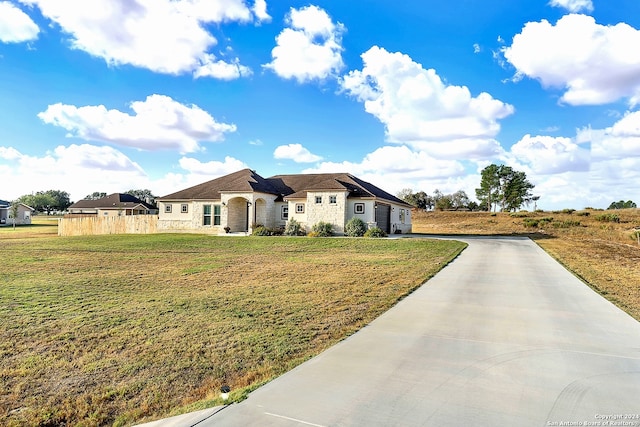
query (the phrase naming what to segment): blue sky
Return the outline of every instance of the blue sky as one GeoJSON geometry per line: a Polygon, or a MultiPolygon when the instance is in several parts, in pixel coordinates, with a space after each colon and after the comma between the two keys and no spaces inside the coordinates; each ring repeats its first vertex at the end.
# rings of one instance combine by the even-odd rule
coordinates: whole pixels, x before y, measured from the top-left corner
{"type": "Polygon", "coordinates": [[[474,199],[481,169],[491,163],[503,163],[526,172],[543,209],[605,207],[617,199],[640,201],[640,3],[635,0],[561,0],[516,2],[512,0],[359,1],[181,0],[0,0],[0,199],[11,200],[25,194],[52,189],[68,191],[74,202],[95,191],[111,193],[146,188],[161,196],[249,166],[265,177],[284,173],[349,172],[394,193],[406,188],[429,193],[463,190],[474,199]]]}

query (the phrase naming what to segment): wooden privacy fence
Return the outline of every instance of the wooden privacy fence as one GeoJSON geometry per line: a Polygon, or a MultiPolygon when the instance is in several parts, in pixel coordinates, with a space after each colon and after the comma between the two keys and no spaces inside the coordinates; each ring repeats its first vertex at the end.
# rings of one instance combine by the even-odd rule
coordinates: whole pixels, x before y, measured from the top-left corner
{"type": "Polygon", "coordinates": [[[130,216],[64,218],[59,220],[58,229],[58,236],[64,236],[96,235],[115,234],[150,234],[157,233],[158,215],[132,215],[130,216]]]}

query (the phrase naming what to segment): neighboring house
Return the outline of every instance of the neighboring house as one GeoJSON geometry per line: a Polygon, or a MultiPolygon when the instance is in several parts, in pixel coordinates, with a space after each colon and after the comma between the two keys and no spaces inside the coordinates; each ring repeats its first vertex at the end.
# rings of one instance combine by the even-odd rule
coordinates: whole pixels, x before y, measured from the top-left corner
{"type": "MultiPolygon", "coordinates": [[[[31,219],[34,209],[22,203],[18,203],[18,214],[17,218],[15,222],[16,225],[27,225],[31,224],[31,219]]],[[[0,199],[0,226],[9,225],[14,225],[14,220],[12,217],[11,207],[11,203],[0,199]]]]}
{"type": "Polygon", "coordinates": [[[168,195],[157,199],[159,210],[158,232],[171,231],[224,233],[226,228],[231,232],[251,232],[255,225],[263,225],[270,228],[284,227],[289,219],[295,219],[309,231],[313,225],[321,221],[333,224],[334,232],[344,235],[344,226],[353,217],[361,218],[369,227],[377,226],[389,233],[407,233],[411,231],[411,210],[412,206],[379,188],[348,173],[278,175],[266,179],[249,169],[239,171],[168,195]]]}
{"type": "Polygon", "coordinates": [[[157,214],[159,210],[153,205],[143,201],[132,195],[128,194],[114,193],[103,198],[94,200],[81,200],[69,206],[67,217],[82,216],[95,216],[100,217],[157,214]]]}

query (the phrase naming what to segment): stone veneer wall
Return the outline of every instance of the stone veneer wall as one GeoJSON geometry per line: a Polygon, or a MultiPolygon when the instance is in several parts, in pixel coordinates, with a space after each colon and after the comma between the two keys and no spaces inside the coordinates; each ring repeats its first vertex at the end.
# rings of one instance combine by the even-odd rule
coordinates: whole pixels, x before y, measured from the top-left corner
{"type": "Polygon", "coordinates": [[[333,191],[331,192],[307,192],[307,228],[311,229],[313,225],[319,222],[327,222],[333,224],[333,231],[337,234],[344,234],[344,228],[346,216],[346,200],[347,192],[342,192],[333,191]],[[318,204],[315,200],[316,196],[322,197],[322,203],[318,204]],[[330,196],[336,196],[336,203],[330,203],[330,196]]]}

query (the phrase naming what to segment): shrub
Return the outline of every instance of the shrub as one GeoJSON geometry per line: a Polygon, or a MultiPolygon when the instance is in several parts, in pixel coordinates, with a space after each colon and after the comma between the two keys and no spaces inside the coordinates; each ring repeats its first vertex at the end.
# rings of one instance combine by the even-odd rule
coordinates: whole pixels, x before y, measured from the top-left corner
{"type": "Polygon", "coordinates": [[[290,236],[302,236],[306,234],[305,231],[300,223],[296,220],[292,218],[287,223],[284,232],[285,235],[290,236]]]}
{"type": "Polygon", "coordinates": [[[576,213],[577,216],[590,216],[590,212],[586,211],[581,211],[576,213]]]}
{"type": "Polygon", "coordinates": [[[345,228],[345,234],[350,237],[362,237],[367,230],[367,226],[364,221],[357,217],[353,217],[346,223],[345,228]]]}
{"type": "Polygon", "coordinates": [[[613,222],[618,223],[620,222],[620,218],[618,215],[614,214],[600,214],[595,217],[596,221],[607,222],[613,222]]]}
{"type": "Polygon", "coordinates": [[[521,211],[519,212],[514,212],[510,213],[511,218],[512,217],[519,218],[524,218],[529,216],[527,211],[521,211]]]}
{"type": "Polygon", "coordinates": [[[330,223],[320,221],[312,226],[312,231],[309,235],[313,237],[329,237],[333,235],[333,225],[330,223]]]}
{"type": "Polygon", "coordinates": [[[254,228],[253,231],[252,235],[257,236],[268,236],[270,235],[269,231],[266,227],[262,226],[258,226],[254,228]]]}
{"type": "Polygon", "coordinates": [[[563,208],[562,213],[569,214],[573,214],[571,213],[575,212],[575,209],[564,209],[563,208]]]}
{"type": "Polygon", "coordinates": [[[539,220],[530,218],[527,218],[523,220],[523,223],[526,228],[534,228],[538,227],[540,221],[539,220]]]}
{"type": "Polygon", "coordinates": [[[252,235],[257,236],[279,236],[283,234],[283,229],[279,228],[268,228],[261,225],[256,226],[258,227],[253,228],[253,232],[252,235]]]}
{"type": "Polygon", "coordinates": [[[378,227],[372,227],[365,232],[364,237],[375,238],[386,237],[387,235],[383,230],[378,227]]]}

